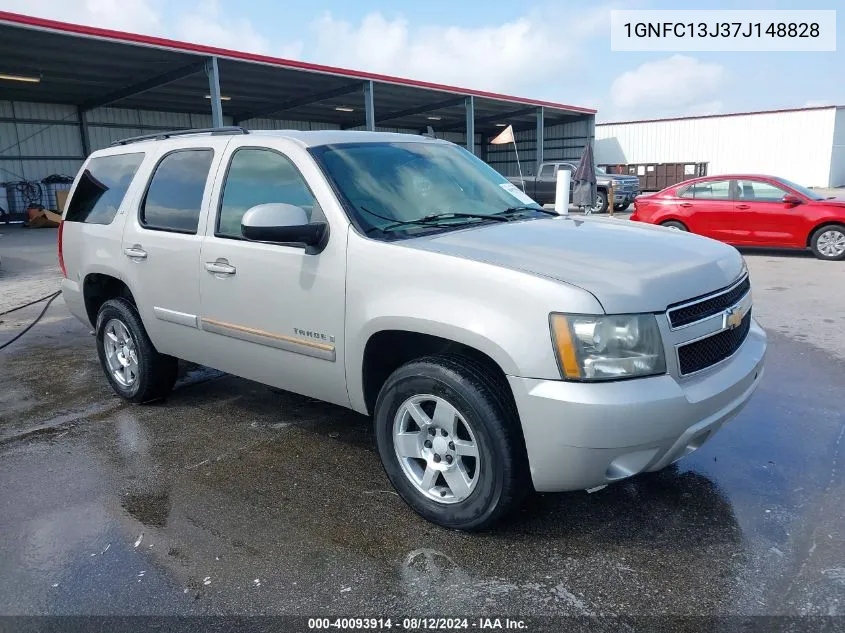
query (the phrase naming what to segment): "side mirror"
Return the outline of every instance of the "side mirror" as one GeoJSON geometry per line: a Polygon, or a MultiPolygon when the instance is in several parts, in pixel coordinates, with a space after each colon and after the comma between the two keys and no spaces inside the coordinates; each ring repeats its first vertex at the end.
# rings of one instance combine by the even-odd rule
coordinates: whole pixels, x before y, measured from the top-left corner
{"type": "Polygon", "coordinates": [[[782,202],[786,205],[791,207],[796,206],[802,204],[802,200],[797,196],[793,194],[785,194],[782,199],[782,202]]]}
{"type": "Polygon", "coordinates": [[[328,238],[328,225],[324,222],[309,222],[305,210],[298,206],[282,203],[268,203],[252,207],[242,216],[241,227],[242,234],[247,240],[273,243],[296,244],[305,246],[307,254],[316,254],[324,248],[328,238]]]}

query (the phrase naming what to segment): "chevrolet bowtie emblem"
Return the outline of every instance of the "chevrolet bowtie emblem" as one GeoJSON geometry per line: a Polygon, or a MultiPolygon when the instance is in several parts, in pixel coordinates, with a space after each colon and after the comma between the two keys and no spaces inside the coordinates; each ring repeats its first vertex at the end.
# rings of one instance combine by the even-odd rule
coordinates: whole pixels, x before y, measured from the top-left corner
{"type": "Polygon", "coordinates": [[[724,318],[725,328],[731,330],[740,326],[742,322],[745,312],[742,307],[736,306],[725,311],[724,318]]]}

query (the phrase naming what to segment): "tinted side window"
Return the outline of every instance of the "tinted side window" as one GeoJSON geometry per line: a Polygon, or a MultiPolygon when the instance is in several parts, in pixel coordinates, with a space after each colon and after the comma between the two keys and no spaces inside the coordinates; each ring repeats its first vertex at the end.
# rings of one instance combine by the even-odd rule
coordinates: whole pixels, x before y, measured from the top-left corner
{"type": "Polygon", "coordinates": [[[540,178],[546,180],[550,180],[554,179],[555,173],[555,166],[552,164],[542,166],[540,174],[540,178]]]}
{"type": "Polygon", "coordinates": [[[783,197],[788,192],[768,183],[757,181],[743,180],[738,182],[738,199],[746,201],[769,202],[781,202],[783,197]]]}
{"type": "Polygon", "coordinates": [[[214,151],[207,149],[199,150],[179,150],[165,156],[158,165],[150,182],[141,210],[140,220],[143,225],[148,228],[196,234],[203,196],[214,151]]]}
{"type": "Polygon", "coordinates": [[[730,181],[727,180],[723,181],[708,181],[694,184],[688,187],[681,195],[681,197],[688,198],[723,200],[730,200],[730,181]]]}
{"type": "Polygon", "coordinates": [[[272,203],[285,203],[302,207],[310,221],[317,208],[317,215],[322,215],[317,202],[301,174],[292,162],[285,156],[272,150],[247,148],[234,151],[225,181],[215,235],[223,237],[241,238],[241,218],[248,209],[259,204],[272,203]]]}
{"type": "Polygon", "coordinates": [[[69,203],[65,220],[106,225],[112,222],[144,157],[144,153],[132,153],[93,158],[88,164],[80,177],[72,198],[69,203]]]}

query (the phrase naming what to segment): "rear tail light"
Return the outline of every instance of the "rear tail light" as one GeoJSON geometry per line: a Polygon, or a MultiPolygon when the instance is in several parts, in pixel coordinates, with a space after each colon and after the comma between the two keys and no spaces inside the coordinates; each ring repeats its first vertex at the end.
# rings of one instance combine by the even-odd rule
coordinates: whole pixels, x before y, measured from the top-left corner
{"type": "Polygon", "coordinates": [[[67,272],[63,256],[63,235],[64,219],[59,223],[58,232],[58,260],[61,271],[64,278],[67,278],[67,272]]]}

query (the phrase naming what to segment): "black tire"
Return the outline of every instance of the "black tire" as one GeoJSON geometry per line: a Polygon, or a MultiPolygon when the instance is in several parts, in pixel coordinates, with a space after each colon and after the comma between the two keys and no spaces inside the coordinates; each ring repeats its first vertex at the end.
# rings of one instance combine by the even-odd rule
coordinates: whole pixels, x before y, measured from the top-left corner
{"type": "Polygon", "coordinates": [[[485,530],[518,506],[531,488],[523,440],[515,407],[507,396],[510,387],[479,364],[463,356],[429,356],[407,363],[391,374],[380,391],[375,407],[374,426],[378,449],[386,473],[403,500],[422,517],[443,527],[471,531],[485,530]],[[480,466],[475,474],[478,478],[473,490],[465,499],[451,503],[439,502],[427,496],[412,483],[400,464],[394,448],[393,431],[394,421],[400,406],[410,398],[421,394],[432,395],[444,399],[455,408],[471,428],[478,448],[480,466]]]}
{"type": "Polygon", "coordinates": [[[621,204],[614,204],[613,208],[615,212],[622,212],[626,210],[630,205],[630,203],[625,203],[621,204]]]}
{"type": "Polygon", "coordinates": [[[608,203],[607,192],[599,190],[596,193],[596,205],[592,209],[591,213],[606,213],[608,209],[608,203]]]}
{"type": "Polygon", "coordinates": [[[845,239],[845,225],[834,224],[820,227],[813,233],[810,240],[810,244],[813,254],[820,259],[830,261],[839,261],[845,259],[845,252],[837,253],[824,252],[820,247],[819,240],[824,235],[834,234],[840,236],[838,239],[845,239]]]}
{"type": "Polygon", "coordinates": [[[681,231],[688,232],[689,229],[682,223],[678,221],[671,220],[661,223],[661,226],[674,229],[681,231]]]}
{"type": "Polygon", "coordinates": [[[97,349],[100,363],[104,373],[115,392],[124,399],[136,403],[143,403],[164,398],[172,389],[177,377],[178,360],[174,357],[161,354],[156,350],[149,338],[134,306],[127,299],[118,298],[105,301],[98,312],[95,329],[97,349]],[[134,351],[137,358],[137,374],[133,382],[128,385],[121,384],[113,375],[109,367],[105,346],[106,326],[114,320],[119,321],[128,331],[134,345],[134,351]]]}

